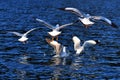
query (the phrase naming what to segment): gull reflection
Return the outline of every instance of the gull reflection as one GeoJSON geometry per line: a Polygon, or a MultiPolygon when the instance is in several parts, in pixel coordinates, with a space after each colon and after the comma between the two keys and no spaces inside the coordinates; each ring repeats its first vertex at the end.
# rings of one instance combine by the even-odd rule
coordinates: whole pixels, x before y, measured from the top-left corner
{"type": "Polygon", "coordinates": [[[52,60],[54,64],[52,65],[66,65],[67,61],[67,58],[54,57],[53,56],[52,60]]]}
{"type": "Polygon", "coordinates": [[[76,55],[73,60],[71,66],[71,67],[73,70],[77,70],[81,68],[83,66],[83,62],[82,57],[81,57],[77,55],[76,55]]]}
{"type": "Polygon", "coordinates": [[[22,70],[16,70],[17,78],[21,80],[26,80],[26,71],[22,70]]]}
{"type": "Polygon", "coordinates": [[[52,80],[61,80],[61,77],[59,76],[63,75],[62,72],[65,71],[63,67],[63,66],[67,65],[67,57],[53,57],[52,60],[54,68],[52,80]]]}
{"type": "Polygon", "coordinates": [[[57,67],[56,66],[54,72],[53,70],[53,75],[52,80],[59,80],[60,79],[60,75],[62,75],[62,73],[61,73],[63,70],[63,68],[57,67]]]}
{"type": "Polygon", "coordinates": [[[20,63],[25,64],[29,64],[28,61],[29,57],[30,58],[27,54],[23,54],[20,58],[19,61],[20,63]]]}
{"type": "Polygon", "coordinates": [[[63,65],[66,65],[66,58],[57,57],[53,57],[52,59],[54,63],[53,65],[55,66],[53,73],[53,75],[52,80],[57,80],[62,79],[59,77],[63,74],[61,72],[65,71],[63,70],[65,69],[60,67],[63,65]]]}

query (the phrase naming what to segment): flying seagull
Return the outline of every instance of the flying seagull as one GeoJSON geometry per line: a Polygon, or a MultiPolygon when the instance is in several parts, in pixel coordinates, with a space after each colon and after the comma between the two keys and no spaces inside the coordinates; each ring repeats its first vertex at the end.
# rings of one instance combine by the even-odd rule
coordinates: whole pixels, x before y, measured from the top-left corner
{"type": "Polygon", "coordinates": [[[110,25],[111,26],[115,28],[118,28],[118,26],[112,22],[112,21],[105,17],[101,16],[92,16],[89,14],[82,13],[81,11],[75,8],[69,7],[65,7],[67,8],[58,8],[58,9],[70,12],[77,15],[79,18],[78,17],[79,20],[86,28],[94,24],[95,24],[95,22],[99,21],[103,21],[110,25]]]}
{"type": "Polygon", "coordinates": [[[22,37],[18,39],[18,41],[23,42],[25,44],[28,39],[27,36],[29,33],[39,28],[34,28],[30,30],[23,34],[16,32],[10,32],[8,33],[12,33],[16,35],[22,37]]]}
{"type": "Polygon", "coordinates": [[[52,36],[52,40],[54,40],[55,37],[57,41],[58,39],[58,35],[62,34],[61,33],[60,29],[64,28],[64,27],[72,25],[78,22],[79,21],[69,23],[67,24],[61,25],[61,27],[58,23],[54,28],[54,26],[40,19],[35,19],[42,24],[50,29],[51,29],[53,30],[47,33],[51,36],[52,36]]]}
{"type": "Polygon", "coordinates": [[[74,49],[76,52],[76,54],[79,54],[83,52],[86,47],[89,47],[94,45],[98,43],[99,42],[101,41],[95,40],[88,40],[84,42],[82,46],[80,45],[81,41],[77,36],[73,36],[72,40],[73,40],[74,45],[74,49]]]}
{"type": "Polygon", "coordinates": [[[59,43],[57,41],[46,38],[46,42],[53,47],[56,54],[56,55],[52,57],[66,57],[70,54],[68,54],[65,46],[63,46],[59,43]]]}

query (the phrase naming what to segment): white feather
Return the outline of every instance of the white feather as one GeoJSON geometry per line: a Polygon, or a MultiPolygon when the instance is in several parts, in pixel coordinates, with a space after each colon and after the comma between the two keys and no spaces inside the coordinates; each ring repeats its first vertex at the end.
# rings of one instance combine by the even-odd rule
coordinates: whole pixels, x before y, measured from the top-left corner
{"type": "Polygon", "coordinates": [[[23,42],[24,42],[28,40],[27,35],[31,32],[36,29],[40,29],[38,28],[34,28],[30,30],[23,34],[16,32],[10,32],[8,33],[12,33],[18,36],[20,36],[22,37],[18,39],[18,41],[23,42]]]}
{"type": "Polygon", "coordinates": [[[42,24],[46,26],[51,29],[53,30],[47,33],[49,34],[49,35],[53,37],[60,35],[61,33],[60,29],[61,29],[67,26],[73,25],[75,23],[71,23],[65,24],[60,26],[58,23],[55,27],[50,24],[49,24],[46,22],[40,19],[35,19],[38,21],[42,24]]]}
{"type": "Polygon", "coordinates": [[[111,26],[115,28],[118,28],[118,26],[112,22],[112,21],[105,17],[101,16],[92,16],[88,14],[84,14],[86,13],[82,14],[78,9],[70,7],[65,7],[67,8],[59,8],[62,10],[68,11],[75,14],[79,16],[79,18],[80,22],[81,22],[87,27],[93,25],[96,21],[100,21],[101,20],[105,22],[111,26]]]}
{"type": "Polygon", "coordinates": [[[96,43],[96,41],[92,40],[88,40],[84,42],[84,43],[81,47],[80,43],[80,40],[77,36],[73,36],[72,40],[73,38],[74,47],[75,52],[76,50],[76,54],[79,54],[83,52],[85,47],[89,47],[95,45],[96,43]]]}

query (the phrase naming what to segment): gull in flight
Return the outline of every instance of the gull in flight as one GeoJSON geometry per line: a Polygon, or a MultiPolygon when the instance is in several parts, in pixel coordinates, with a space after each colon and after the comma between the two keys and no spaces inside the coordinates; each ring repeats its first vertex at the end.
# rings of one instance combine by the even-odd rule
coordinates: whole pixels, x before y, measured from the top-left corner
{"type": "Polygon", "coordinates": [[[72,13],[77,15],[78,16],[80,17],[78,18],[79,20],[86,28],[94,24],[95,24],[95,22],[99,21],[103,21],[110,25],[111,26],[115,28],[118,28],[118,26],[112,22],[112,21],[105,17],[101,16],[92,16],[89,14],[82,13],[82,12],[75,8],[69,7],[65,7],[67,8],[58,8],[58,9],[71,12],[72,13]]]}
{"type": "Polygon", "coordinates": [[[88,40],[84,42],[82,46],[80,45],[81,41],[77,36],[73,36],[72,40],[73,40],[74,45],[74,49],[76,52],[76,54],[79,54],[83,52],[85,48],[85,47],[89,47],[94,45],[100,42],[97,40],[88,40]]]}
{"type": "Polygon", "coordinates": [[[58,39],[58,35],[62,34],[61,33],[60,29],[61,29],[67,26],[74,25],[72,24],[79,22],[77,21],[75,22],[62,25],[60,26],[58,23],[54,28],[54,26],[40,19],[35,19],[38,21],[42,24],[49,28],[50,29],[51,29],[53,30],[47,33],[51,36],[52,36],[52,40],[54,40],[55,37],[57,41],[58,39]]]}
{"type": "Polygon", "coordinates": [[[53,47],[56,54],[54,57],[66,57],[70,54],[68,54],[65,46],[63,46],[59,43],[57,41],[46,38],[47,43],[53,47]]]}
{"type": "Polygon", "coordinates": [[[12,33],[16,35],[22,37],[18,39],[18,41],[23,42],[25,44],[27,40],[28,40],[27,35],[34,30],[38,29],[39,28],[34,28],[30,30],[23,34],[16,32],[10,32],[8,33],[12,33]]]}

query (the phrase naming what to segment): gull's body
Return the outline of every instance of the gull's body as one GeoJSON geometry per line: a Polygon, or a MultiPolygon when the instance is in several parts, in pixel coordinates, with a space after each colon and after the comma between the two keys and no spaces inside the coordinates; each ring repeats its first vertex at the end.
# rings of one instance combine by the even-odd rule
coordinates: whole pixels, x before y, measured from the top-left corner
{"type": "Polygon", "coordinates": [[[35,30],[39,28],[34,28],[30,30],[23,34],[16,32],[10,32],[8,33],[12,33],[16,35],[22,37],[17,40],[24,43],[29,39],[27,37],[28,33],[33,32],[31,31],[35,30]]]}
{"type": "Polygon", "coordinates": [[[53,47],[56,54],[54,57],[67,57],[68,55],[66,51],[66,47],[61,45],[61,44],[56,41],[48,39],[45,40],[49,43],[47,44],[51,45],[53,47]]]}
{"type": "Polygon", "coordinates": [[[23,42],[27,41],[29,39],[27,37],[23,36],[19,39],[18,40],[18,41],[23,42]]]}
{"type": "Polygon", "coordinates": [[[97,44],[98,41],[92,40],[88,40],[84,42],[82,46],[79,44],[81,43],[80,39],[76,36],[75,35],[72,39],[74,44],[74,49],[76,52],[76,54],[79,54],[83,52],[86,47],[89,47],[93,45],[97,44]]]}
{"type": "Polygon", "coordinates": [[[54,26],[40,19],[35,19],[38,21],[42,24],[49,28],[50,29],[51,29],[53,30],[47,33],[51,36],[52,36],[52,40],[54,40],[55,36],[57,41],[58,39],[58,35],[62,34],[61,33],[60,29],[61,29],[67,26],[73,25],[75,23],[70,23],[59,26],[61,25],[57,24],[54,28],[54,26]]]}
{"type": "Polygon", "coordinates": [[[87,27],[93,25],[95,23],[89,20],[91,19],[85,18],[79,18],[79,19],[83,24],[83,25],[87,27]]]}
{"type": "MultiPolygon", "coordinates": [[[[61,34],[61,31],[54,29],[52,31],[48,32],[49,35],[53,37],[55,37],[61,34]]],[[[58,24],[57,24],[56,27],[60,25],[58,24]]]]}
{"type": "Polygon", "coordinates": [[[70,7],[65,7],[67,8],[58,8],[61,10],[68,11],[77,15],[79,18],[78,18],[82,24],[86,27],[88,27],[94,24],[95,24],[96,21],[103,21],[110,25],[111,26],[115,28],[118,28],[116,24],[115,24],[110,20],[105,17],[101,16],[92,16],[88,14],[85,14],[79,11],[78,9],[70,7]]]}

